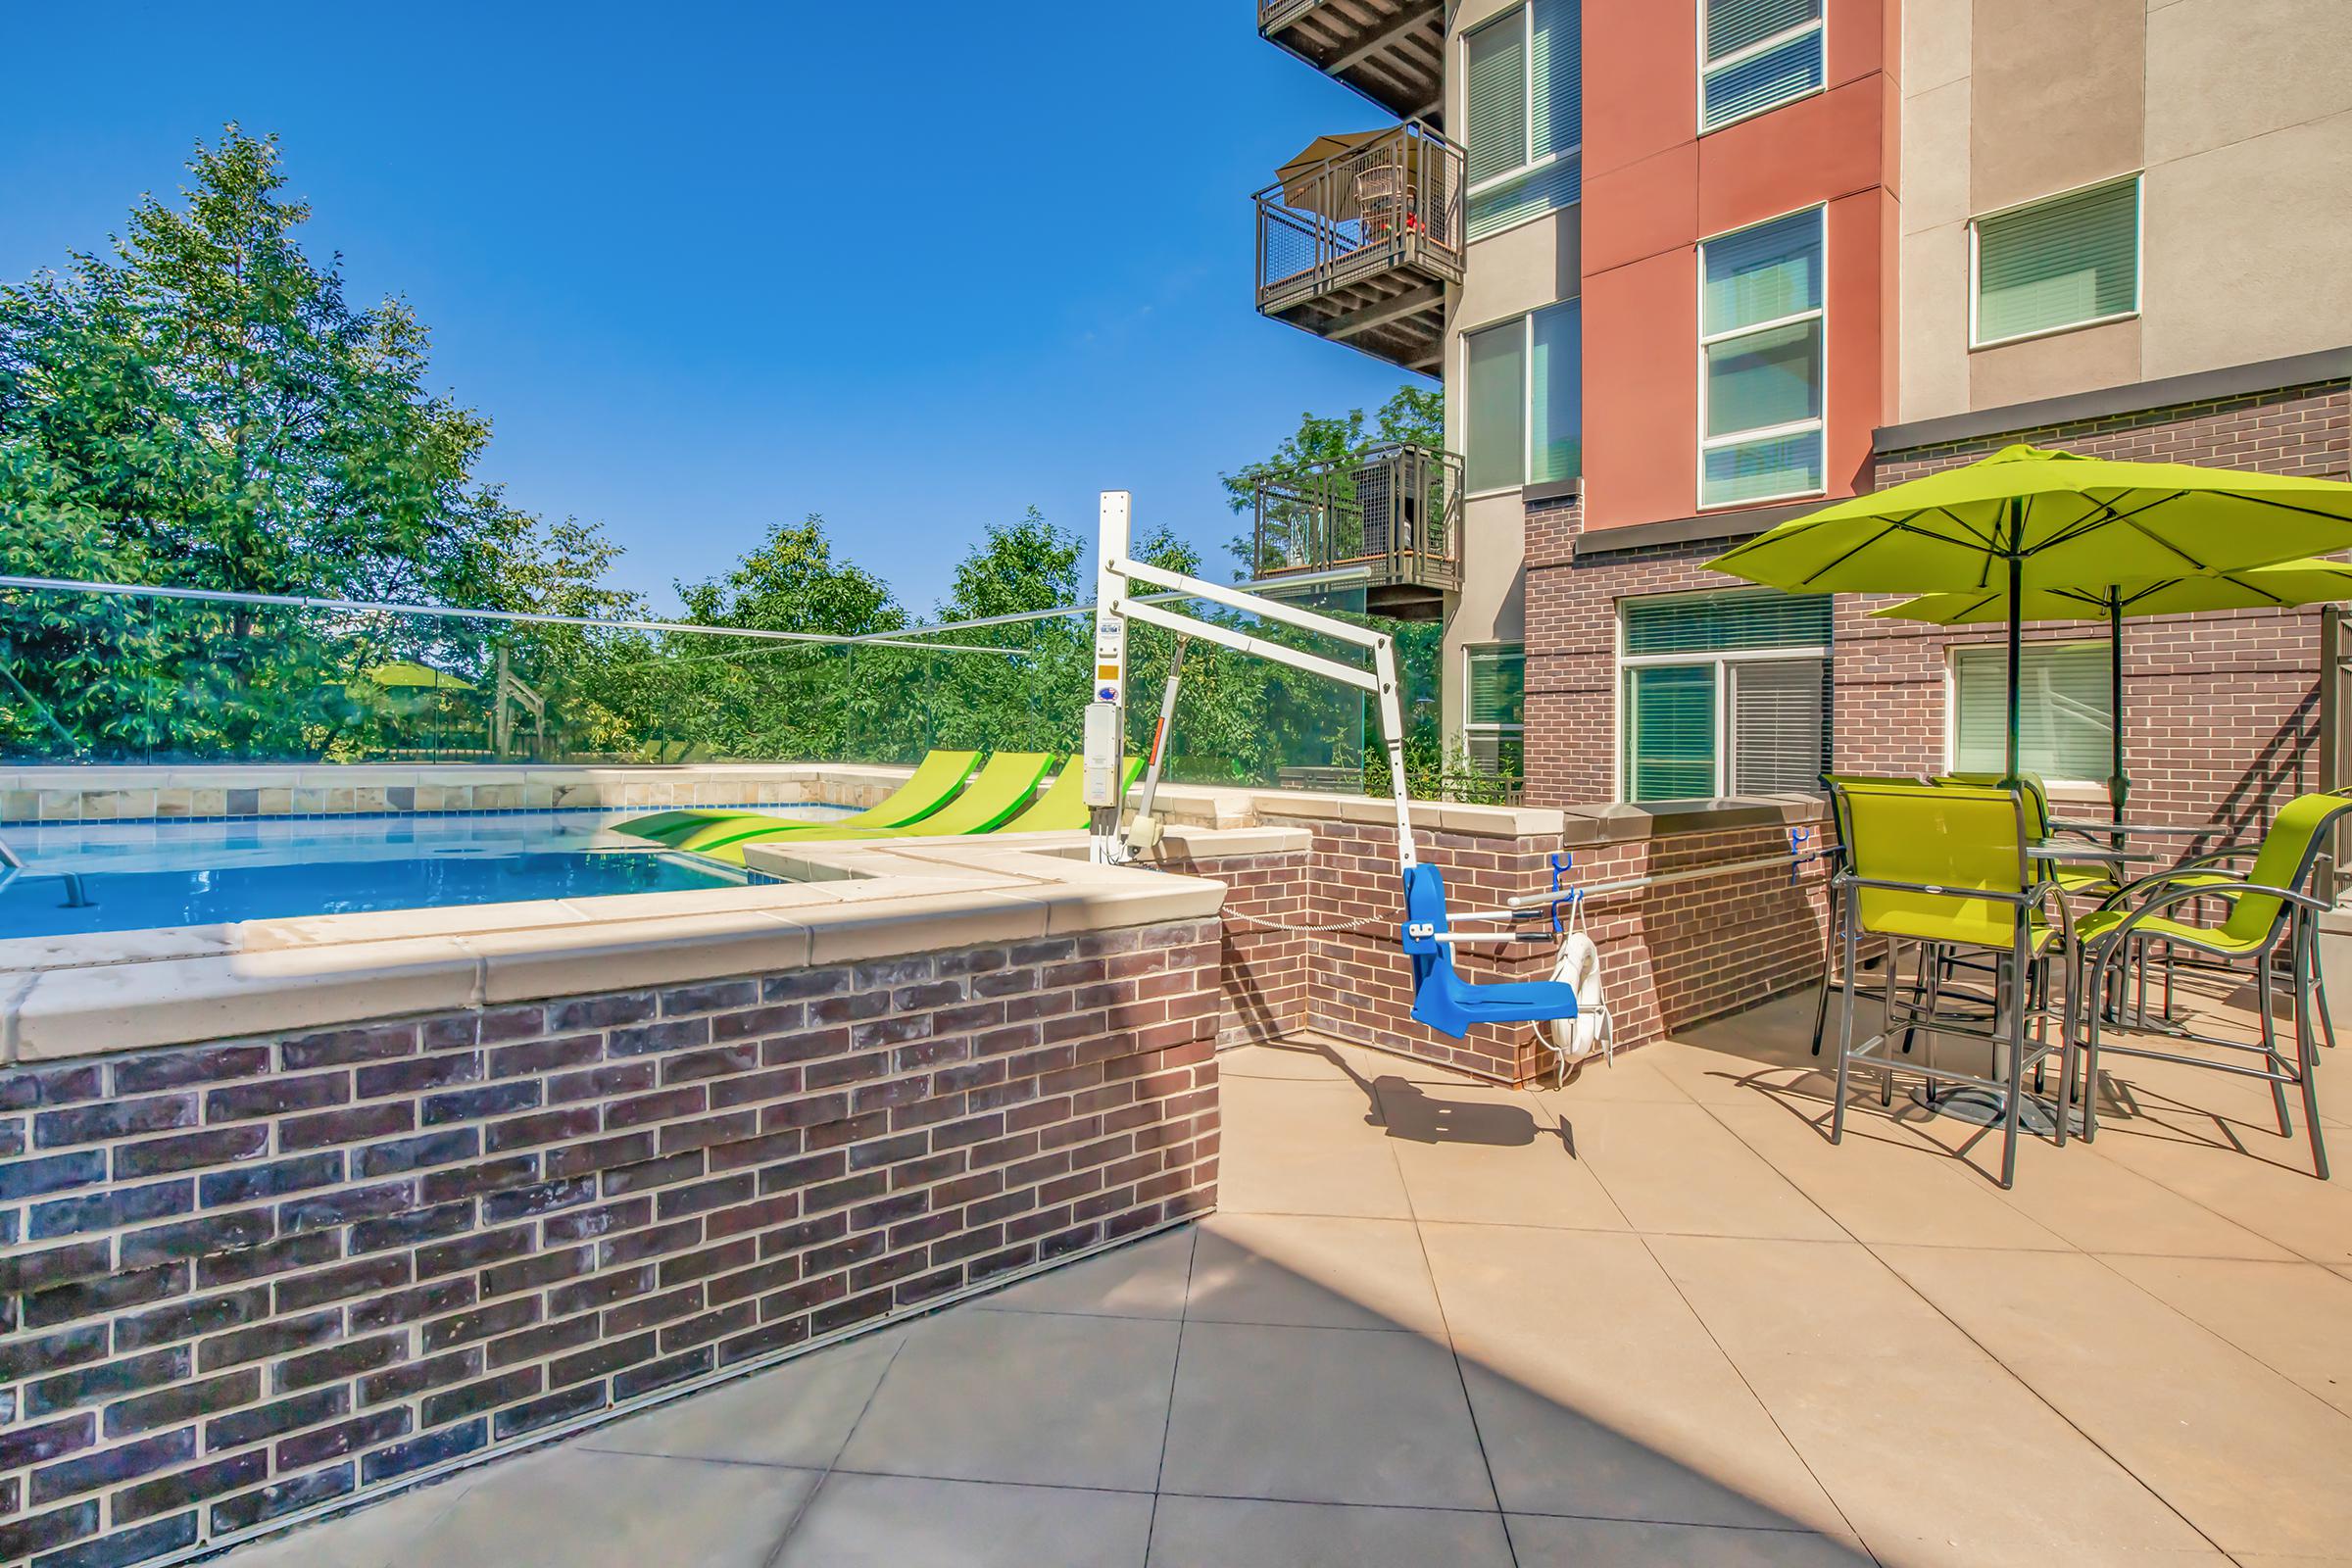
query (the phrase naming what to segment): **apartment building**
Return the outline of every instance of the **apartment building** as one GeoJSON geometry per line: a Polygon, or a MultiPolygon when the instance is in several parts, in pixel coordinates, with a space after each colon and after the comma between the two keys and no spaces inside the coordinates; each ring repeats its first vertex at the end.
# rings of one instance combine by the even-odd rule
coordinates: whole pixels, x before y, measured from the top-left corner
{"type": "MultiPolygon", "coordinates": [[[[1359,528],[1324,526],[1323,563],[1354,549],[1406,611],[1446,620],[1445,712],[1485,760],[1522,767],[1532,803],[1651,802],[1808,788],[1825,763],[1870,771],[1984,765],[1998,751],[2001,657],[1989,638],[1872,618],[1878,604],[1751,590],[1706,569],[1708,558],[1785,517],[2024,440],[2108,456],[2169,459],[2347,477],[2352,449],[2352,32],[2338,0],[1266,0],[1260,31],[1394,117],[1311,178],[1293,169],[1259,197],[1259,305],[1267,314],[1445,381],[1448,485],[1359,528]],[[1288,224],[1318,234],[1306,267],[1288,224]]],[[[2313,777],[2320,617],[2308,611],[2167,618],[2131,627],[2123,682],[2134,803],[2151,816],[2242,818],[2313,777]]],[[[2085,794],[2104,783],[2110,745],[2107,647],[2095,627],[2050,625],[2029,631],[2030,764],[2085,794]]],[[[1310,564],[1290,539],[1260,564],[1310,564]]]]}

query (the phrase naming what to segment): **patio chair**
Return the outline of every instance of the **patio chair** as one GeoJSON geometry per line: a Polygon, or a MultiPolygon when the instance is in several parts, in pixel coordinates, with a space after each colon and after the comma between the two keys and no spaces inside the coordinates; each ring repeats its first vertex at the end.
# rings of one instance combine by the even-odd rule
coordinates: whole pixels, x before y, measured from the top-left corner
{"type": "Polygon", "coordinates": [[[706,851],[732,843],[735,832],[760,833],[849,827],[897,827],[915,822],[939,810],[963,787],[981,754],[962,750],[934,750],[928,753],[909,776],[878,804],[846,817],[823,822],[781,818],[771,813],[735,810],[680,809],[656,813],[617,824],[617,830],[679,849],[706,851]]]}
{"type": "MultiPolygon", "coordinates": [[[[1842,940],[1843,906],[1833,890],[1829,898],[1825,933],[1825,953],[1821,983],[1818,989],[1811,1054],[1817,1056],[1822,1054],[1827,1031],[1829,1000],[1838,983],[1838,955],[1842,940]]],[[[1830,793],[1834,845],[1830,882],[1834,885],[1837,874],[1847,866],[1846,850],[1848,834],[1838,790],[1840,783],[1858,782],[1893,788],[1924,790],[1934,786],[1924,778],[1826,773],[1821,776],[1830,793]]],[[[1907,1035],[1902,1048],[1908,1054],[1911,1044],[1907,1035]]],[[[1892,953],[1887,954],[1887,962],[1893,962],[1892,953]]]]}
{"type": "Polygon", "coordinates": [[[2330,907],[2306,887],[2334,825],[2352,808],[2352,792],[2300,795],[2278,809],[2242,881],[2214,872],[2211,865],[2227,852],[2214,852],[2131,884],[2106,907],[2085,916],[2078,928],[2085,989],[2082,1109],[2085,1140],[2095,1137],[2098,1063],[2102,1051],[2262,1079],[2269,1083],[2281,1137],[2293,1135],[2285,1089],[2299,1088],[2311,1138],[2315,1174],[2324,1181],[2329,1174],[2316,1093],[2317,1050],[2311,1010],[2326,998],[2318,979],[2318,918],[2330,907]],[[2259,1067],[2102,1039],[2100,997],[2111,978],[2120,981],[2132,947],[2154,939],[2228,965],[2252,964],[2260,1040],[2251,1044],[2175,1027],[2166,1036],[2262,1057],[2259,1067]],[[2294,1006],[2296,1060],[2291,1067],[2280,1053],[2273,1002],[2277,959],[2286,957],[2294,1006]],[[2219,926],[2193,924],[2172,916],[2179,906],[2207,899],[2221,900],[2229,910],[2219,926]]]}
{"type": "MultiPolygon", "coordinates": [[[[1984,1077],[1923,1061],[1902,1063],[1906,1071],[1989,1092],[1999,1101],[2003,1133],[2000,1184],[2012,1187],[2027,1069],[2060,1054],[2062,1082],[2071,1082],[2073,986],[2068,984],[2057,1049],[2047,1045],[2048,1008],[2033,1004],[2034,968],[2072,946],[2072,915],[2055,883],[2037,874],[2028,830],[2029,810],[2023,791],[1952,784],[1923,788],[1905,781],[1842,779],[1832,782],[1847,838],[1846,858],[1832,884],[1840,899],[1844,970],[1831,1143],[1841,1142],[1851,1063],[1868,1058],[1881,1066],[1881,1102],[1890,1104],[1895,1064],[1886,1053],[1900,1033],[1915,1029],[1978,1039],[1992,1047],[1994,1076],[1984,1077]],[[1897,995],[1897,951],[1904,944],[2001,960],[1999,1003],[1991,1019],[1940,1010],[1933,984],[1897,995]],[[1882,1031],[1857,1045],[1853,1026],[1859,943],[1865,935],[1888,944],[1882,1031]]],[[[2055,1141],[2066,1141],[2064,1115],[2057,1119],[2055,1141]]]]}

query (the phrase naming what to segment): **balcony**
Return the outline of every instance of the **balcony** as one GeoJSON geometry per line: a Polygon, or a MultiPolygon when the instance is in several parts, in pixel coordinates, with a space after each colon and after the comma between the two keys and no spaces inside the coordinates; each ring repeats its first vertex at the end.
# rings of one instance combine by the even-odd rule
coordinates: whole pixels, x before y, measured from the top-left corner
{"type": "Polygon", "coordinates": [[[1435,375],[1442,365],[1446,285],[1463,277],[1463,160],[1461,148],[1426,127],[1406,125],[1383,132],[1323,138],[1331,155],[1285,166],[1276,183],[1256,193],[1256,293],[1259,312],[1406,368],[1435,375]]]}
{"type": "Polygon", "coordinates": [[[1413,446],[1376,447],[1352,460],[1303,475],[1259,476],[1254,487],[1253,565],[1255,577],[1274,593],[1283,575],[1356,567],[1367,569],[1366,611],[1399,619],[1440,619],[1446,595],[1461,587],[1461,458],[1413,446]]]}
{"type": "Polygon", "coordinates": [[[1441,123],[1446,6],[1440,0],[1260,0],[1258,27],[1260,35],[1403,119],[1441,123]]]}

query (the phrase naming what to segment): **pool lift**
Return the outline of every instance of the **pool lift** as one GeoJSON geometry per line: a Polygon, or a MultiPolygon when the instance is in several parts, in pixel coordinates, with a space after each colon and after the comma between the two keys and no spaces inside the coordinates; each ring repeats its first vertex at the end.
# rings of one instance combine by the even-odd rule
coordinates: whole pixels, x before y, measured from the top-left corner
{"type": "Polygon", "coordinates": [[[1393,637],[1247,590],[1205,581],[1129,559],[1132,500],[1126,491],[1107,491],[1101,498],[1092,699],[1086,710],[1083,798],[1090,810],[1093,860],[1105,864],[1125,864],[1160,841],[1161,824],[1152,812],[1176,710],[1186,647],[1192,639],[1248,654],[1370,694],[1375,699],[1394,800],[1404,912],[1398,935],[1414,975],[1413,1018],[1458,1040],[1476,1023],[1541,1023],[1562,1067],[1611,1042],[1597,949],[1581,927],[1581,889],[1558,886],[1568,862],[1555,857],[1551,892],[1510,900],[1494,910],[1448,911],[1441,870],[1418,860],[1405,777],[1399,690],[1393,637]],[[1136,811],[1127,817],[1120,777],[1125,736],[1126,627],[1130,620],[1158,627],[1178,637],[1136,811]],[[1137,584],[1188,596],[1353,646],[1369,654],[1369,670],[1136,598],[1137,584]],[[1471,985],[1454,968],[1452,945],[1558,941],[1552,980],[1471,985]],[[1455,930],[1456,925],[1501,925],[1502,931],[1455,930]]]}

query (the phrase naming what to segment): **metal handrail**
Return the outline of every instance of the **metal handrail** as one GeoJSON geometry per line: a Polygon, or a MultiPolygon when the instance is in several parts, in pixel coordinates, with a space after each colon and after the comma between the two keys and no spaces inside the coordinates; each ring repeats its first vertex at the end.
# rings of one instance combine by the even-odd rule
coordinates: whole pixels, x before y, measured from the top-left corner
{"type": "Polygon", "coordinates": [[[1460,456],[1401,442],[1370,448],[1346,461],[1299,473],[1257,475],[1253,485],[1252,566],[1262,579],[1357,564],[1368,569],[1372,583],[1419,585],[1444,590],[1460,587],[1462,463],[1460,456]]]}
{"type": "Polygon", "coordinates": [[[1463,148],[1424,124],[1408,123],[1253,193],[1256,215],[1256,284],[1262,306],[1269,294],[1309,296],[1330,291],[1348,278],[1409,260],[1458,282],[1464,260],[1463,148]]]}

